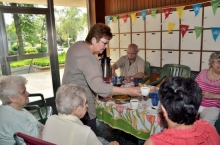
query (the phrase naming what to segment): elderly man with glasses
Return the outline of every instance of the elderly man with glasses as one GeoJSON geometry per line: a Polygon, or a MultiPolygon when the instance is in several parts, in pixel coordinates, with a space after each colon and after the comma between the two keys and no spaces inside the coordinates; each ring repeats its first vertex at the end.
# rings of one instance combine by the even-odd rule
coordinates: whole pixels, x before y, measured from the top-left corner
{"type": "Polygon", "coordinates": [[[112,74],[113,76],[117,76],[117,75],[115,71],[116,69],[120,68],[120,76],[125,76],[125,80],[122,82],[125,84],[130,83],[133,79],[134,78],[143,78],[144,74],[144,68],[145,62],[142,58],[138,56],[138,46],[135,44],[130,44],[128,47],[127,51],[127,55],[120,57],[118,61],[112,65],[112,74]]]}

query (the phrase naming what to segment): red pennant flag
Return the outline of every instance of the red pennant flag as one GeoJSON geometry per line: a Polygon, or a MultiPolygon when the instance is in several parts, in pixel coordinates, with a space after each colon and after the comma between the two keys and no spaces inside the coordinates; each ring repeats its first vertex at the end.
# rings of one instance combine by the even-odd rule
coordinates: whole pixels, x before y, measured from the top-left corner
{"type": "Polygon", "coordinates": [[[189,25],[183,25],[181,24],[180,26],[182,37],[183,38],[186,32],[187,30],[188,32],[189,25]]]}
{"type": "Polygon", "coordinates": [[[128,15],[129,14],[126,14],[122,16],[124,23],[126,23],[128,15]]]}
{"type": "Polygon", "coordinates": [[[173,8],[163,8],[163,11],[165,15],[165,19],[168,17],[172,9],[173,8]]]}

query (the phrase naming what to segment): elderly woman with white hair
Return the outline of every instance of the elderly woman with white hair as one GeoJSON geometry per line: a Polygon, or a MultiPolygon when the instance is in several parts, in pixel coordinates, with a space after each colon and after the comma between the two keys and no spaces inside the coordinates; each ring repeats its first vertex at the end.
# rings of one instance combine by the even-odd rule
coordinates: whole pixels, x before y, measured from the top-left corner
{"type": "Polygon", "coordinates": [[[20,76],[1,76],[0,79],[0,100],[2,101],[2,105],[0,105],[0,144],[3,145],[14,145],[15,141],[13,137],[14,133],[19,132],[35,137],[41,138],[42,134],[43,126],[40,122],[38,122],[34,116],[25,109],[23,108],[28,102],[29,104],[29,100],[28,98],[29,94],[26,90],[25,86],[27,81],[24,77],[20,76]]]}
{"type": "MultiPolygon", "coordinates": [[[[43,140],[45,140],[58,145],[87,145],[91,144],[98,145],[102,145],[102,144],[95,134],[91,129],[91,128],[85,125],[81,122],[80,118],[84,117],[85,114],[87,110],[87,107],[86,92],[84,88],[78,85],[72,84],[68,84],[66,85],[62,85],[58,90],[56,94],[56,105],[58,113],[58,115],[52,115],[47,121],[44,128],[43,135],[43,140]]],[[[114,141],[109,144],[110,145],[118,145],[118,142],[114,141]]]]}

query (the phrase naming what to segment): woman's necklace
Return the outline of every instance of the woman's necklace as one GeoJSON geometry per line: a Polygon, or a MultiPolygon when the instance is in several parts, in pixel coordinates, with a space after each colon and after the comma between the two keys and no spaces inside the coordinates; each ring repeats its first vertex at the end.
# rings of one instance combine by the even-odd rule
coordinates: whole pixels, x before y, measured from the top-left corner
{"type": "Polygon", "coordinates": [[[220,79],[220,75],[216,76],[218,77],[214,77],[212,76],[213,72],[213,70],[212,67],[209,73],[210,76],[212,80],[216,80],[220,79]]]}

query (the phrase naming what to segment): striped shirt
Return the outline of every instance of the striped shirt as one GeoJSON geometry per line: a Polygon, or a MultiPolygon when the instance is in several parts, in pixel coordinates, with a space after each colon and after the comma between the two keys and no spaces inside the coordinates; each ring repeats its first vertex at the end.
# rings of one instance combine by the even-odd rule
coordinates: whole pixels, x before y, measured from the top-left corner
{"type": "MultiPolygon", "coordinates": [[[[209,80],[207,74],[208,76],[208,69],[204,69],[206,70],[202,70],[198,75],[195,80],[199,85],[203,92],[204,91],[210,92],[216,94],[220,94],[220,79],[213,81],[209,80]]],[[[203,99],[202,104],[201,102],[201,106],[210,107],[215,107],[220,108],[220,100],[212,99],[203,99]]]]}

